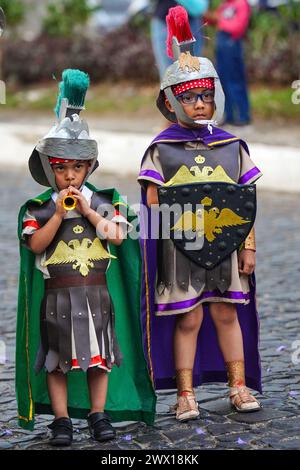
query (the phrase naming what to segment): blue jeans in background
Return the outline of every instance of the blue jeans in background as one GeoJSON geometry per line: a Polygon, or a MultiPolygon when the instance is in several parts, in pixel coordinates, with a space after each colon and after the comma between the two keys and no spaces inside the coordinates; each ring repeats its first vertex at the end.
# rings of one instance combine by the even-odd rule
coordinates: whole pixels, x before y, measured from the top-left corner
{"type": "Polygon", "coordinates": [[[216,51],[217,69],[225,95],[225,118],[226,122],[234,124],[246,124],[250,122],[250,110],[243,54],[242,40],[238,40],[232,39],[231,35],[225,32],[219,31],[216,37],[216,51]]]}
{"type": "MultiPolygon", "coordinates": [[[[151,21],[151,36],[152,46],[157,66],[159,71],[161,81],[168,66],[172,64],[173,60],[168,57],[166,52],[167,30],[166,23],[158,18],[154,17],[151,21]]],[[[191,30],[197,42],[194,45],[194,56],[200,56],[203,44],[203,40],[201,32],[201,27],[202,23],[201,18],[191,18],[189,19],[191,30]]]]}

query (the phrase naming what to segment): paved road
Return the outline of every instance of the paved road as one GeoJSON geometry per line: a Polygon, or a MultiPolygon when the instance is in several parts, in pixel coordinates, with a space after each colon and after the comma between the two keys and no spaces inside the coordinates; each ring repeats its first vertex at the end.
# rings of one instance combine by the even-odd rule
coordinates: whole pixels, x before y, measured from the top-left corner
{"type": "MultiPolygon", "coordinates": [[[[260,187],[266,190],[276,190],[280,188],[289,192],[300,192],[300,184],[299,145],[295,143],[294,130],[286,127],[273,130],[270,134],[270,129],[263,127],[266,132],[259,131],[256,125],[246,126],[240,129],[228,128],[228,131],[246,140],[249,146],[250,153],[255,163],[265,176],[260,181],[260,187]],[[282,132],[286,132],[288,144],[284,144],[282,132]],[[266,140],[262,139],[265,134],[266,140]]],[[[102,168],[121,177],[134,175],[139,171],[141,158],[153,138],[159,131],[159,127],[155,129],[153,118],[140,118],[139,126],[136,119],[120,119],[116,122],[116,116],[112,119],[89,119],[90,130],[91,136],[99,143],[99,160],[102,168]]],[[[1,144],[0,161],[1,168],[7,168],[7,164],[17,166],[23,166],[27,160],[38,140],[49,131],[49,126],[53,119],[44,115],[31,117],[26,115],[8,119],[0,115],[0,140],[1,144]]],[[[297,140],[299,133],[297,128],[297,140]]]]}
{"type": "MultiPolygon", "coordinates": [[[[300,261],[299,257],[300,221],[297,195],[261,191],[257,225],[258,253],[257,279],[258,283],[258,300],[261,319],[261,348],[263,375],[264,395],[261,399],[265,409],[257,413],[246,415],[233,414],[228,406],[226,386],[217,384],[204,386],[196,392],[202,413],[196,421],[179,425],[168,411],[175,398],[173,393],[159,394],[155,427],[151,428],[139,423],[118,426],[117,440],[112,443],[100,444],[89,440],[86,421],[74,420],[76,430],[73,449],[272,449],[300,449],[300,365],[292,362],[292,354],[300,361],[300,357],[293,348],[293,343],[300,340],[299,316],[300,312],[300,261]]],[[[0,449],[52,449],[47,444],[46,424],[52,419],[48,416],[38,416],[35,432],[31,433],[18,428],[16,420],[16,406],[14,388],[14,366],[15,316],[17,293],[18,252],[16,234],[16,223],[17,209],[21,202],[33,195],[42,192],[38,185],[32,185],[26,169],[17,168],[9,173],[0,173],[0,221],[0,260],[1,264],[0,279],[0,341],[5,342],[8,362],[0,367],[0,449]]],[[[127,194],[131,203],[138,201],[138,190],[134,180],[118,178],[102,174],[95,182],[104,187],[117,186],[123,194],[127,194]]]]}

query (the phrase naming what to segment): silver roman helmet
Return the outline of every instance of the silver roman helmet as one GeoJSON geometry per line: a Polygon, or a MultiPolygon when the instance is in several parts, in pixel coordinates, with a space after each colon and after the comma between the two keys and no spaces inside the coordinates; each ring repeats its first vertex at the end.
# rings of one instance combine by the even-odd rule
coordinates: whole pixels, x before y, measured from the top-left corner
{"type": "Polygon", "coordinates": [[[216,125],[222,118],[224,111],[225,96],[218,75],[212,63],[209,59],[202,57],[197,57],[193,55],[193,46],[196,41],[191,32],[188,20],[188,15],[185,9],[180,6],[169,9],[169,13],[166,19],[168,30],[168,55],[174,59],[174,63],[167,68],[161,84],[160,91],[157,101],[158,108],[167,119],[175,123],[179,119],[188,124],[216,125]],[[209,78],[213,79],[214,83],[215,97],[215,111],[211,120],[200,120],[194,121],[186,115],[182,106],[175,97],[171,87],[179,84],[209,78]],[[166,96],[175,112],[170,112],[165,105],[165,98],[166,96]]]}
{"type": "Polygon", "coordinates": [[[80,70],[70,69],[63,70],[62,79],[59,86],[59,93],[55,110],[57,117],[57,122],[50,130],[43,139],[39,141],[32,153],[29,160],[29,168],[33,178],[41,185],[52,187],[56,191],[58,191],[49,158],[56,158],[68,160],[74,160],[91,161],[91,166],[83,184],[97,167],[98,148],[97,142],[89,136],[89,129],[87,123],[78,116],[84,107],[85,96],[90,83],[88,75],[80,70]]]}

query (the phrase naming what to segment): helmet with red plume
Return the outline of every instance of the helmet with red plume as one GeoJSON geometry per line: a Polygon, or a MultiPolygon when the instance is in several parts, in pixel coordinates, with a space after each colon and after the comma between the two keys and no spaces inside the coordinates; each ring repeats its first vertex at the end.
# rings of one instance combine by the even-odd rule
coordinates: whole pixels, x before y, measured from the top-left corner
{"type": "Polygon", "coordinates": [[[204,57],[197,57],[193,55],[193,47],[195,40],[191,31],[186,10],[181,6],[170,8],[166,20],[168,29],[167,48],[168,55],[174,59],[174,63],[168,67],[163,78],[160,89],[160,93],[157,100],[157,106],[164,116],[170,121],[175,122],[179,119],[184,122],[191,125],[196,124],[211,125],[215,124],[221,120],[224,112],[224,93],[217,73],[211,61],[204,57]],[[191,81],[196,82],[199,80],[208,78],[212,80],[215,93],[215,112],[210,121],[194,121],[186,115],[183,108],[174,95],[172,87],[175,85],[184,84],[191,81]],[[166,96],[175,112],[170,112],[166,106],[165,101],[166,96]]]}

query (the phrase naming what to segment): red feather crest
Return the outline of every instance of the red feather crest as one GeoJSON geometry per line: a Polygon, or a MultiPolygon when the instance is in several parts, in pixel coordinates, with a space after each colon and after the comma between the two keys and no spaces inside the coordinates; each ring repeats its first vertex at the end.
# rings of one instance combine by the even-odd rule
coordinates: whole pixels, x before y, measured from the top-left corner
{"type": "Polygon", "coordinates": [[[168,14],[166,18],[168,32],[167,43],[167,53],[170,58],[174,58],[172,48],[172,41],[173,37],[176,37],[179,43],[191,40],[193,39],[193,35],[191,31],[188,18],[188,14],[184,7],[180,6],[175,6],[177,7],[170,8],[168,14]]]}

